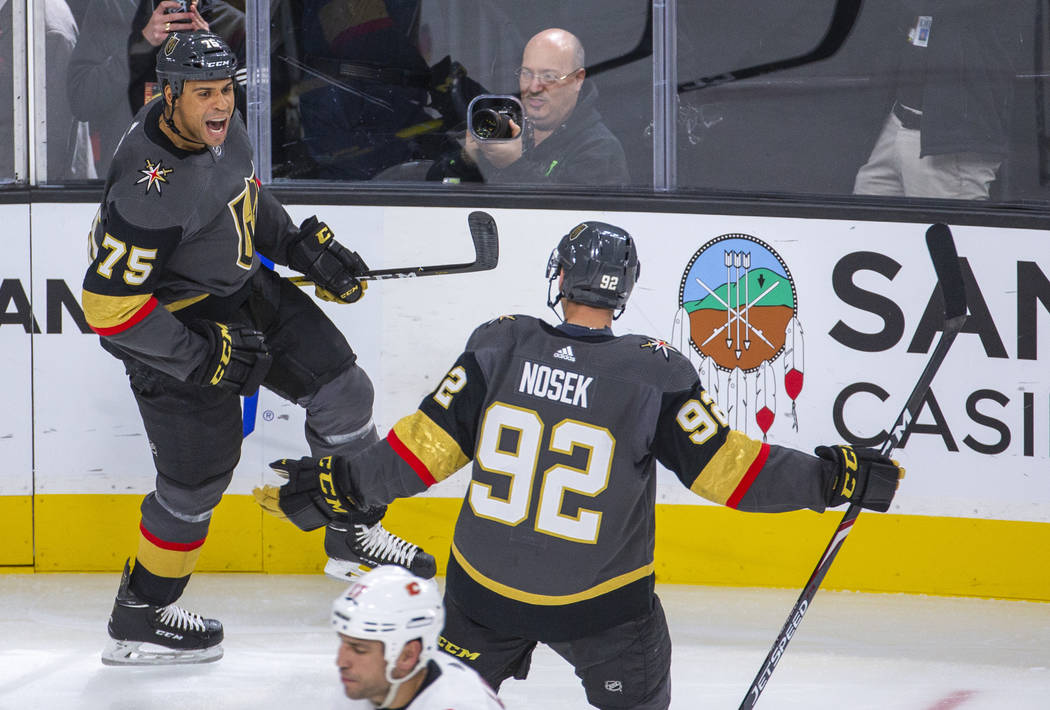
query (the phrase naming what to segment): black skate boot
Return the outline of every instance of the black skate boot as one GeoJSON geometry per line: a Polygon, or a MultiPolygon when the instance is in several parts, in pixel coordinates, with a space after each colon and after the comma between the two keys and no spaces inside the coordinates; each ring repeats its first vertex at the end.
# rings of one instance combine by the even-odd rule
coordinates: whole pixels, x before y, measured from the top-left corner
{"type": "Polygon", "coordinates": [[[102,663],[108,665],[162,665],[212,662],[222,658],[223,627],[219,621],[188,612],[173,604],[160,607],[141,601],[129,588],[130,564],[126,561],[121,581],[108,625],[110,640],[102,654],[102,663]]]}
{"type": "Polygon", "coordinates": [[[434,557],[417,546],[402,539],[384,528],[381,519],[386,507],[371,510],[371,515],[350,522],[345,520],[331,523],[326,527],[324,547],[329,558],[324,573],[343,581],[351,580],[366,573],[376,566],[391,564],[404,567],[417,576],[428,579],[436,574],[436,563],[434,557]]]}

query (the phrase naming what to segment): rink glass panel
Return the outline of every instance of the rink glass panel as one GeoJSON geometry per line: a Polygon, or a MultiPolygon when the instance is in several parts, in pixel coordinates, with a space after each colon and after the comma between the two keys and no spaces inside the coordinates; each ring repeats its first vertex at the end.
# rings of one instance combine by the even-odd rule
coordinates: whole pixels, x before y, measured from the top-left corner
{"type": "Polygon", "coordinates": [[[415,0],[357,5],[330,3],[319,9],[310,3],[270,1],[273,20],[269,28],[270,52],[265,57],[270,72],[272,174],[275,181],[318,180],[345,181],[367,180],[382,183],[426,182],[427,167],[458,149],[464,136],[466,102],[478,93],[515,95],[519,90],[515,75],[526,41],[542,29],[560,27],[576,34],[585,48],[588,79],[597,89],[597,108],[626,151],[634,188],[644,189],[652,183],[652,103],[653,61],[650,49],[617,67],[599,68],[651,44],[648,1],[628,0],[598,3],[528,2],[468,2],[464,0],[415,0]],[[381,66],[384,77],[366,75],[381,66]]]}
{"type": "MultiPolygon", "coordinates": [[[[557,190],[558,194],[663,196],[760,199],[787,205],[818,197],[825,205],[902,206],[927,203],[928,197],[853,196],[853,178],[867,159],[891,106],[902,74],[898,65],[902,3],[862,3],[855,17],[848,12],[853,3],[756,0],[747,3],[614,1],[584,3],[444,0],[390,0],[374,3],[285,0],[234,0],[229,4],[246,11],[247,113],[257,146],[257,171],[264,182],[335,189],[352,182],[400,196],[408,186],[432,200],[454,195],[557,190]],[[631,183],[615,186],[440,184],[427,168],[459,148],[464,128],[463,103],[476,93],[515,93],[522,48],[531,35],[546,27],[562,27],[578,35],[586,49],[587,79],[597,90],[597,109],[625,150],[631,183]],[[844,43],[828,58],[700,90],[676,89],[698,80],[809,53],[821,43],[833,19],[849,28],[844,43]],[[428,90],[446,79],[456,86],[453,98],[428,90]]],[[[88,22],[88,0],[39,0],[27,6],[5,1],[0,13],[0,92],[14,97],[10,114],[0,120],[0,184],[88,185],[104,177],[102,129],[73,107],[68,60],[88,22]]],[[[995,17],[994,52],[976,71],[969,57],[937,61],[937,77],[976,98],[972,113],[991,111],[980,97],[993,96],[1003,120],[1004,154],[990,188],[988,205],[1043,206],[1050,172],[1046,85],[1048,8],[1046,0],[987,0],[953,11],[963,18],[934,17],[930,29],[935,42],[949,25],[995,17]]]]}

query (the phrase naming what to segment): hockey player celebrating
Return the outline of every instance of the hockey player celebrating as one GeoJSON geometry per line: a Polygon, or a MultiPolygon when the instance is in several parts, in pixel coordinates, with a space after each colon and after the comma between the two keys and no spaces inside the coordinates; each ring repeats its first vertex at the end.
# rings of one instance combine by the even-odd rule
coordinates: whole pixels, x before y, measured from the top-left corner
{"type": "Polygon", "coordinates": [[[476,672],[437,650],[445,613],[436,583],[413,575],[401,567],[383,566],[374,569],[361,577],[333,602],[332,624],[341,639],[336,661],[347,698],[368,701],[360,706],[369,708],[411,708],[417,710],[498,710],[504,707],[476,672]]]}
{"type": "MultiPolygon", "coordinates": [[[[350,304],[361,298],[365,285],[355,278],[368,270],[364,260],[335,240],[329,227],[312,217],[296,228],[283,208],[255,177],[247,131],[234,108],[233,77],[237,62],[223,39],[206,31],[173,32],[158,51],[156,68],[164,97],[143,107],[125,134],[112,163],[92,235],[92,259],[85,276],[82,302],[88,323],[101,337],[102,347],[123,361],[146,429],[157,470],[155,489],[142,502],[139,546],[134,565],[125,568],[108,628],[111,639],[102,659],[111,664],[176,663],[214,660],[221,656],[222,624],[174,606],[190,577],[207,534],[211,514],[231,480],[243,437],[239,395],[251,395],[262,385],[306,409],[306,437],[313,455],[348,454],[378,440],[372,420],[373,388],[344,337],[309,296],[261,265],[260,253],[307,275],[318,287],[319,297],[350,304]]],[[[385,509],[378,507],[333,517],[325,535],[326,571],[343,579],[382,563],[403,564],[424,577],[435,574],[434,558],[385,530],[380,521],[385,509]]]]}
{"type": "Polygon", "coordinates": [[[818,446],[817,456],[757,441],[731,428],[687,359],[658,339],[635,335],[614,336],[611,321],[623,310],[640,271],[635,240],[621,228],[599,222],[584,222],[564,236],[551,255],[547,269],[549,306],[561,305],[565,321],[555,327],[529,316],[503,316],[476,329],[453,367],[417,411],[397,422],[386,439],[355,455],[278,461],[270,465],[289,483],[255,490],[261,506],[307,530],[325,525],[340,507],[378,504],[420,492],[473,460],[472,479],[456,524],[446,580],[446,643],[471,651],[471,664],[494,689],[509,677],[525,678],[536,642],[545,643],[574,666],[591,704],[600,708],[666,709],[670,701],[670,639],[662,607],[654,589],[656,461],[675,473],[687,488],[712,501],[745,511],[776,512],[807,508],[817,511],[852,501],[874,510],[887,511],[904,470],[876,452],[843,446],[818,446]]]}

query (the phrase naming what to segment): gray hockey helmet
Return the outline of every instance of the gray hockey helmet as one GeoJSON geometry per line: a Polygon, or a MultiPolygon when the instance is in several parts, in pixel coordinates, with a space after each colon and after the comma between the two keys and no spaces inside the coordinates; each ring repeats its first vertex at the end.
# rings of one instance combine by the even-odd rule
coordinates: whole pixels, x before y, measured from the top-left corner
{"type": "Polygon", "coordinates": [[[588,306],[622,311],[640,274],[640,266],[635,241],[624,229],[603,222],[587,221],[578,225],[562,238],[549,258],[546,275],[549,282],[548,305],[553,308],[562,298],[588,306]],[[552,300],[550,293],[559,273],[564,274],[559,292],[552,300]]]}
{"type": "Polygon", "coordinates": [[[162,45],[156,56],[156,72],[162,91],[165,82],[171,86],[173,99],[181,95],[184,81],[205,81],[218,79],[233,78],[237,67],[237,59],[225,41],[216,34],[201,29],[187,32],[173,32],[162,45]]]}

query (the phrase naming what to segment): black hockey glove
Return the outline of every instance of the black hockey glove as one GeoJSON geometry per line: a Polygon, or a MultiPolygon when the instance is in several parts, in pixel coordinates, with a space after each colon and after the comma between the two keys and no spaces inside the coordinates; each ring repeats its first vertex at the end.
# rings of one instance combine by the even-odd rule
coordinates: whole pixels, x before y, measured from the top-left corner
{"type": "Polygon", "coordinates": [[[299,237],[288,249],[288,263],[290,267],[302,273],[315,283],[316,295],[324,300],[347,304],[356,302],[362,297],[367,286],[365,282],[359,281],[357,277],[367,273],[369,267],[360,256],[337,242],[331,229],[313,215],[301,224],[299,237]]]}
{"type": "Polygon", "coordinates": [[[309,531],[326,525],[330,522],[345,517],[350,510],[357,507],[354,497],[345,489],[350,487],[349,464],[339,456],[327,456],[319,459],[304,457],[298,460],[282,459],[272,462],[269,467],[280,476],[288,479],[288,483],[279,487],[270,485],[254,488],[253,495],[261,507],[276,517],[288,520],[304,531],[309,531]]]}
{"type": "Polygon", "coordinates": [[[208,356],[190,375],[189,381],[204,386],[216,386],[247,397],[254,394],[262,383],[272,363],[272,359],[261,333],[247,326],[236,324],[225,324],[199,319],[187,325],[190,329],[206,338],[210,348],[208,356]]]}
{"type": "Polygon", "coordinates": [[[828,506],[833,507],[848,502],[858,503],[864,508],[882,512],[887,511],[905,471],[894,461],[873,449],[855,448],[844,445],[831,446],[820,446],[815,449],[816,455],[822,459],[826,478],[825,497],[828,506]]]}

